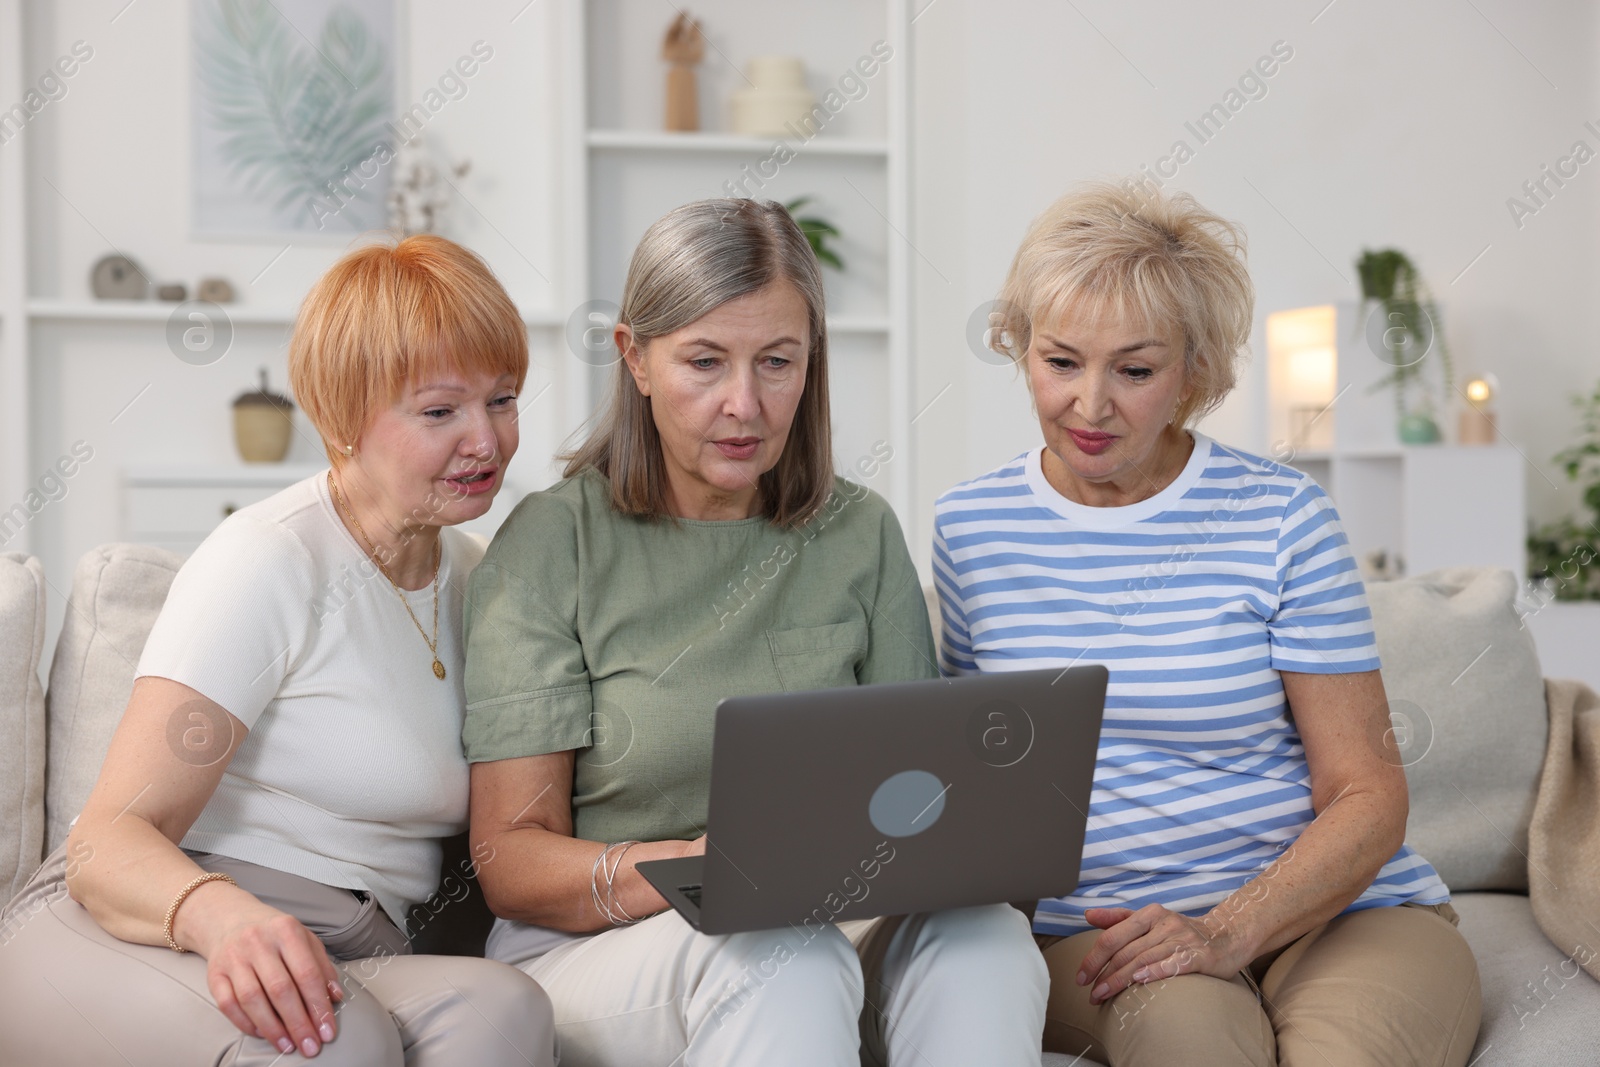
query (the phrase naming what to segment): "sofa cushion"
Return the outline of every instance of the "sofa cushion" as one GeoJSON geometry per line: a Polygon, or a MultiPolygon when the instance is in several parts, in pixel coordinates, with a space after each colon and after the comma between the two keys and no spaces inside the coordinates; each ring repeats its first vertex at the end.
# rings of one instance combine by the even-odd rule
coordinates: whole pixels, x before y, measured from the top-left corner
{"type": "Polygon", "coordinates": [[[1522,626],[1514,604],[1519,582],[1510,571],[1487,568],[1454,568],[1367,587],[1394,726],[1411,793],[1407,841],[1433,864],[1452,891],[1493,890],[1526,891],[1529,824],[1548,733],[1543,681],[1531,634],[1522,626]]]}
{"type": "Polygon", "coordinates": [[[41,863],[44,832],[43,806],[45,779],[45,700],[38,673],[45,632],[45,585],[43,569],[38,559],[19,553],[0,554],[0,904],[12,898],[41,863]]]}
{"type": "Polygon", "coordinates": [[[138,660],[183,557],[161,548],[116,543],[91,550],[78,563],[52,665],[46,702],[48,714],[48,781],[46,793],[46,854],[65,840],[70,823],[80,811],[96,780],[110,740],[130,697],[138,660]]]}
{"type": "MultiPolygon", "coordinates": [[[[1546,1067],[1592,1065],[1595,1061],[1596,1018],[1600,1018],[1600,984],[1579,968],[1577,961],[1553,945],[1540,931],[1526,896],[1497,893],[1467,893],[1456,896],[1452,902],[1460,917],[1460,930],[1472,948],[1479,965],[1484,1013],[1474,1056],[1485,1064],[1536,1064],[1546,1067]]],[[[1600,950],[1599,934],[1589,949],[1600,950]]]]}

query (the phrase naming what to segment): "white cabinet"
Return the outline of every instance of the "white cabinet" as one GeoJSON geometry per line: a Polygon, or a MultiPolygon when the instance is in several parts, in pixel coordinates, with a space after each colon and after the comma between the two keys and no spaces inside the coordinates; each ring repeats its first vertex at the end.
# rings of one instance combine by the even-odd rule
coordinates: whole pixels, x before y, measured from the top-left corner
{"type": "Polygon", "coordinates": [[[1354,554],[1365,565],[1374,552],[1385,553],[1393,566],[1397,556],[1403,574],[1413,575],[1444,567],[1474,565],[1503,567],[1522,577],[1526,572],[1526,522],[1525,483],[1526,460],[1511,446],[1416,445],[1364,452],[1298,452],[1285,457],[1288,464],[1311,475],[1329,494],[1337,506],[1354,554]]]}
{"type": "Polygon", "coordinates": [[[324,468],[314,465],[265,464],[249,466],[242,465],[148,465],[125,468],[122,480],[122,540],[154,545],[186,554],[192,551],[228,514],[264,499],[324,468]]]}
{"type": "MultiPolygon", "coordinates": [[[[295,483],[327,469],[325,464],[278,463],[274,464],[148,464],[125,467],[121,475],[120,540],[155,545],[188,555],[225,518],[238,509],[265,499],[295,483]]],[[[488,540],[531,487],[526,483],[507,478],[488,513],[457,527],[488,540]]]]}
{"type": "MultiPolygon", "coordinates": [[[[1397,434],[1398,413],[1392,388],[1378,385],[1392,369],[1371,338],[1372,328],[1352,302],[1278,312],[1267,316],[1268,364],[1268,423],[1274,457],[1312,476],[1333,497],[1353,550],[1366,569],[1375,553],[1386,555],[1389,573],[1419,574],[1445,566],[1484,565],[1507,568],[1522,578],[1526,573],[1526,474],[1529,464],[1516,445],[1503,439],[1495,445],[1400,444],[1397,434]]],[[[1454,433],[1464,398],[1452,394],[1435,414],[1446,437],[1454,433]]],[[[1438,360],[1437,349],[1431,349],[1419,360],[1438,360]]],[[[1463,385],[1463,368],[1457,368],[1455,387],[1463,385]]],[[[1430,378],[1437,369],[1417,364],[1430,378]]]]}

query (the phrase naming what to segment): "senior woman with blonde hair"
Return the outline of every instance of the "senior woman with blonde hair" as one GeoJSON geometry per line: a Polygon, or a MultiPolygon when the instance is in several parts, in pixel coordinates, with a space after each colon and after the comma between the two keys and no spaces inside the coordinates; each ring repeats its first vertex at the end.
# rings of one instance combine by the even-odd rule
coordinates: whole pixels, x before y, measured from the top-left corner
{"type": "Polygon", "coordinates": [[[553,1065],[550,1004],[533,980],[487,959],[411,956],[404,915],[439,883],[442,839],[466,828],[469,771],[459,742],[463,712],[462,590],[484,547],[452,526],[486,513],[518,444],[516,396],[529,364],[523,323],[505,292],[478,256],[440,237],[420,236],[355,250],[326,273],[304,301],[289,348],[294,393],[324,439],[333,467],[228,517],[181,567],[139,661],[133,692],[93,790],[70,835],[0,918],[0,1062],[30,1065],[108,1063],[263,1065],[312,1055],[334,1065],[553,1065]]]}
{"type": "Polygon", "coordinates": [[[568,460],[565,481],[525,499],[498,533],[469,590],[466,747],[472,766],[472,841],[497,857],[481,874],[487,900],[498,916],[488,954],[522,967],[550,992],[565,1066],[661,1064],[857,1065],[1038,1065],[1046,975],[1021,913],[1003,904],[874,922],[717,936],[696,933],[634,868],[639,861],[704,853],[714,707],[723,696],[908,680],[936,675],[931,633],[919,583],[894,515],[880,497],[832,474],[826,330],[821,272],[804,236],[780,204],[739,199],[696,202],[676,209],[648,228],[630,264],[614,338],[621,353],[610,411],[568,460]]]}
{"type": "Polygon", "coordinates": [[[1000,295],[999,347],[1024,369],[1044,444],[945,494],[936,505],[934,567],[942,614],[941,667],[951,674],[1104,663],[1110,680],[1079,887],[1069,896],[1040,902],[1034,928],[1052,974],[1045,1047],[1124,1064],[1464,1064],[1475,1041],[1481,1005],[1477,971],[1438,874],[1404,842],[1408,791],[1393,741],[1365,593],[1332,503],[1302,472],[1225,446],[1190,428],[1227,396],[1251,328],[1253,299],[1241,231],[1192,200],[1134,185],[1094,184],[1060,199],[1031,226],[1000,295]]]}

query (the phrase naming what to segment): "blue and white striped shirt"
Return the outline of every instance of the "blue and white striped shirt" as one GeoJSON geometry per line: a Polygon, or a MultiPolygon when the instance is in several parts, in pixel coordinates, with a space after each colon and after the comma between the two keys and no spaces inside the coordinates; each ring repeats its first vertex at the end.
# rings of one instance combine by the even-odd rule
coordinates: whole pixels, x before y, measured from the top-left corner
{"type": "MultiPolygon", "coordinates": [[[[1109,684],[1079,885],[1071,896],[1040,901],[1035,930],[1067,935],[1088,928],[1082,912],[1088,907],[1141,907],[1152,902],[1194,916],[1208,911],[1278,858],[1314,819],[1308,766],[1278,672],[1347,673],[1374,670],[1380,666],[1365,593],[1333,505],[1318,485],[1297,470],[1218,445],[1196,432],[1193,454],[1175,481],[1153,497],[1125,507],[1090,507],[1068,500],[1045,481],[1039,448],[945,493],[936,504],[933,563],[941,609],[940,667],[947,675],[1101,663],[1109,669],[1109,684]]],[[[1405,903],[1442,903],[1449,892],[1429,863],[1403,845],[1349,910],[1405,903]]]]}

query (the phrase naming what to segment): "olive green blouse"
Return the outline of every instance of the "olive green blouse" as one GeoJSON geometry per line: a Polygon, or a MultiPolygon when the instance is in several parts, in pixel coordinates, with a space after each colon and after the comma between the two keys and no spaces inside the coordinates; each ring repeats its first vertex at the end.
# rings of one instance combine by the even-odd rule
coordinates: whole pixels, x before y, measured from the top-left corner
{"type": "Polygon", "coordinates": [[[723,697],[937,677],[936,659],[922,591],[897,520],[881,496],[840,478],[828,502],[809,524],[781,529],[761,518],[733,521],[647,520],[617,513],[603,475],[588,471],[525,498],[502,527],[471,579],[465,615],[467,711],[462,735],[468,760],[476,763],[577,749],[572,804],[577,838],[600,841],[689,839],[703,832],[707,806],[714,708],[723,697]]]}

